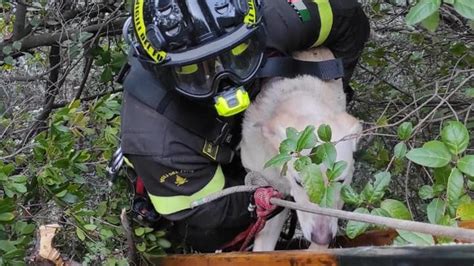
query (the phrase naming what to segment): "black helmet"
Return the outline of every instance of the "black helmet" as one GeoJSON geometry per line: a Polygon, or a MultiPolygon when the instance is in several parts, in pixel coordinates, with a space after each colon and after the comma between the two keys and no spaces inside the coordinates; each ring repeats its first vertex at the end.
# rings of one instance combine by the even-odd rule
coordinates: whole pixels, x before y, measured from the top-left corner
{"type": "Polygon", "coordinates": [[[216,95],[226,90],[225,96],[229,95],[229,87],[233,87],[234,91],[240,91],[246,94],[245,90],[241,86],[251,81],[256,74],[263,60],[263,54],[265,47],[265,38],[260,15],[260,4],[258,0],[134,0],[132,18],[134,33],[132,37],[138,58],[150,68],[161,73],[168,71],[173,78],[175,90],[187,96],[196,99],[205,99],[214,98],[217,104],[216,95]]]}

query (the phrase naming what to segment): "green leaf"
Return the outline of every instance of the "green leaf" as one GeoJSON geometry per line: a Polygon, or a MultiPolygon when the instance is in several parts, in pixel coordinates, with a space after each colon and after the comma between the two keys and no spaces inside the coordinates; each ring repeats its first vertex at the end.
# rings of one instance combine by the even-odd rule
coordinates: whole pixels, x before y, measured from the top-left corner
{"type": "Polygon", "coordinates": [[[469,133],[466,127],[461,123],[457,121],[450,121],[447,126],[443,127],[441,134],[441,138],[443,142],[447,147],[452,154],[457,155],[465,151],[468,146],[469,142],[469,133]]]}
{"type": "Polygon", "coordinates": [[[397,230],[399,236],[408,242],[412,244],[414,244],[418,246],[431,246],[435,244],[433,237],[430,235],[425,234],[416,232],[412,232],[401,230],[397,230]]]}
{"type": "Polygon", "coordinates": [[[139,227],[134,230],[136,236],[141,236],[145,234],[145,228],[141,227],[139,227]]]}
{"type": "Polygon", "coordinates": [[[101,229],[99,233],[100,237],[103,239],[107,239],[113,237],[114,235],[112,231],[108,229],[101,229]]]}
{"type": "Polygon", "coordinates": [[[467,183],[468,188],[470,191],[474,191],[474,182],[470,180],[469,179],[467,183]]]}
{"type": "Polygon", "coordinates": [[[375,203],[381,200],[382,199],[389,184],[391,180],[391,174],[388,172],[381,172],[375,175],[375,180],[373,184],[373,191],[368,200],[369,203],[375,203]]]}
{"type": "Polygon", "coordinates": [[[159,246],[162,246],[160,247],[167,249],[165,248],[169,248],[171,247],[171,243],[167,240],[163,238],[159,238],[157,242],[159,246]]]}
{"type": "Polygon", "coordinates": [[[343,161],[339,161],[335,163],[331,169],[328,169],[327,174],[328,179],[331,181],[336,179],[341,176],[344,171],[347,167],[348,166],[347,162],[343,161]]]}
{"type": "MultiPolygon", "coordinates": [[[[370,225],[366,223],[355,221],[348,221],[345,232],[347,236],[351,239],[353,239],[363,233],[368,229],[370,225]]],[[[354,212],[354,213],[358,213],[369,214],[369,211],[365,208],[357,208],[354,212]]]]}
{"type": "Polygon", "coordinates": [[[279,167],[281,166],[292,159],[292,156],[287,154],[279,154],[275,156],[267,162],[265,164],[264,168],[273,167],[279,167]]]}
{"type": "Polygon", "coordinates": [[[9,65],[13,66],[15,63],[15,61],[13,57],[12,56],[8,56],[4,58],[4,62],[8,65],[9,65]]]}
{"type": "Polygon", "coordinates": [[[12,46],[16,51],[20,51],[22,46],[22,42],[20,41],[15,41],[12,45],[12,46]]]}
{"type": "Polygon", "coordinates": [[[2,52],[6,55],[10,55],[12,52],[12,47],[8,45],[6,46],[4,46],[2,50],[2,52]]]}
{"type": "MultiPolygon", "coordinates": [[[[471,97],[469,98],[474,98],[474,87],[470,87],[472,88],[467,88],[465,91],[466,96],[471,97]]],[[[473,24],[474,26],[474,22],[473,20],[473,24]]]]}
{"type": "Polygon", "coordinates": [[[76,228],[76,234],[81,241],[84,241],[86,237],[85,232],[81,229],[80,228],[76,228]]]}
{"type": "Polygon", "coordinates": [[[15,217],[16,216],[12,213],[10,212],[6,212],[4,213],[0,213],[0,222],[8,222],[12,221],[15,217]]]}
{"type": "Polygon", "coordinates": [[[361,197],[363,201],[368,201],[372,196],[374,192],[374,188],[371,182],[369,180],[361,192],[361,197]]]}
{"type": "Polygon", "coordinates": [[[431,202],[427,207],[427,214],[429,222],[433,224],[438,224],[444,215],[446,210],[446,203],[442,200],[438,198],[434,198],[431,202]]]}
{"type": "Polygon", "coordinates": [[[0,240],[0,250],[2,250],[6,252],[8,252],[12,251],[16,249],[15,244],[14,245],[13,241],[4,240],[0,240]]]}
{"type": "Polygon", "coordinates": [[[88,230],[89,231],[93,231],[98,228],[97,227],[97,226],[93,224],[86,224],[85,226],[84,224],[84,229],[88,230]]]}
{"type": "Polygon", "coordinates": [[[407,145],[403,142],[399,142],[394,148],[394,156],[398,159],[404,158],[408,150],[407,145]]]}
{"type": "Polygon", "coordinates": [[[89,32],[81,32],[79,35],[79,39],[78,37],[79,42],[83,43],[93,36],[94,36],[94,34],[89,32]]]}
{"type": "Polygon", "coordinates": [[[105,68],[100,77],[100,81],[104,83],[111,81],[113,79],[113,75],[112,71],[110,67],[105,67],[105,68]]]}
{"type": "Polygon", "coordinates": [[[461,203],[458,207],[456,211],[456,216],[460,218],[462,221],[473,220],[474,220],[474,203],[470,202],[472,203],[461,203]]]}
{"type": "Polygon", "coordinates": [[[474,177],[474,155],[466,155],[457,162],[457,166],[459,169],[461,171],[467,175],[473,177],[474,177]]]}
{"type": "Polygon", "coordinates": [[[282,154],[289,154],[296,151],[296,140],[292,139],[287,139],[283,141],[282,141],[279,148],[279,152],[282,154]]]}
{"type": "Polygon", "coordinates": [[[107,203],[108,202],[104,201],[100,203],[99,204],[96,209],[96,213],[97,217],[100,217],[104,216],[107,210],[107,203]]]}
{"type": "Polygon", "coordinates": [[[462,195],[463,193],[464,179],[462,174],[457,168],[453,168],[450,175],[448,179],[447,192],[447,196],[448,202],[452,204],[457,202],[462,195]]]}
{"type": "Polygon", "coordinates": [[[386,199],[382,202],[380,207],[389,213],[392,218],[396,218],[405,220],[409,220],[413,219],[407,207],[401,202],[397,200],[391,199],[386,199]]]}
{"type": "Polygon", "coordinates": [[[145,252],[146,250],[146,243],[138,243],[140,244],[136,244],[136,247],[139,252],[145,252]]]}
{"type": "Polygon", "coordinates": [[[313,162],[318,161],[323,162],[328,168],[332,168],[333,164],[335,163],[337,155],[337,152],[335,146],[331,143],[325,143],[316,147],[315,151],[315,155],[311,157],[311,158],[313,162]]]}
{"type": "Polygon", "coordinates": [[[455,10],[460,14],[466,18],[471,19],[469,20],[474,20],[474,5],[472,4],[472,0],[455,0],[453,5],[455,10]]]}
{"type": "Polygon", "coordinates": [[[442,192],[443,194],[446,188],[446,186],[441,184],[436,184],[434,185],[433,186],[433,194],[434,196],[438,196],[442,194],[442,192]]]}
{"type": "Polygon", "coordinates": [[[316,134],[315,136],[314,130],[315,130],[314,126],[307,126],[298,138],[296,151],[301,151],[304,149],[308,149],[312,148],[316,145],[317,141],[316,134]]]}
{"type": "Polygon", "coordinates": [[[384,217],[391,217],[389,213],[385,210],[381,208],[374,208],[371,212],[372,216],[373,215],[384,217]]]}
{"type": "Polygon", "coordinates": [[[439,25],[440,19],[440,17],[439,10],[436,11],[428,17],[422,21],[421,20],[421,25],[431,32],[435,32],[439,25]]]}
{"type": "Polygon", "coordinates": [[[346,204],[357,206],[361,204],[361,199],[358,193],[349,185],[344,185],[341,190],[341,196],[343,200],[346,204]]]}
{"type": "Polygon", "coordinates": [[[311,164],[312,163],[310,158],[307,156],[302,156],[295,161],[294,166],[295,170],[299,172],[306,167],[306,166],[311,164]]]}
{"type": "Polygon", "coordinates": [[[3,166],[0,169],[1,172],[8,176],[12,174],[14,172],[15,168],[16,167],[12,164],[7,164],[3,166]]]}
{"type": "Polygon", "coordinates": [[[424,200],[430,199],[434,197],[434,194],[433,187],[428,185],[423,185],[418,192],[419,197],[424,200]]]}
{"type": "Polygon", "coordinates": [[[321,200],[320,205],[322,207],[332,208],[336,208],[336,204],[338,199],[337,195],[339,195],[342,187],[342,184],[339,182],[332,182],[329,187],[327,187],[323,196],[321,200]]]}
{"type": "Polygon", "coordinates": [[[397,131],[399,139],[403,141],[408,140],[410,137],[413,131],[413,126],[411,122],[403,122],[399,127],[397,131]]]}
{"type": "Polygon", "coordinates": [[[26,193],[27,191],[27,189],[25,185],[20,183],[11,183],[12,187],[19,193],[26,193]]]}
{"type": "Polygon", "coordinates": [[[442,185],[445,187],[447,186],[448,179],[452,169],[450,165],[447,165],[447,166],[440,168],[434,168],[433,171],[435,180],[435,184],[442,185]]]}
{"type": "Polygon", "coordinates": [[[298,139],[300,134],[295,128],[289,127],[286,130],[286,136],[287,138],[295,141],[295,143],[298,139]]]}
{"type": "Polygon", "coordinates": [[[314,203],[319,204],[325,192],[325,187],[324,178],[319,167],[314,164],[310,164],[302,170],[301,174],[302,182],[303,180],[303,185],[309,197],[310,201],[314,203]]]}
{"type": "Polygon", "coordinates": [[[441,0],[421,0],[420,2],[410,9],[410,10],[406,17],[406,21],[408,25],[413,25],[418,23],[427,18],[431,15],[438,10],[441,4],[441,0]]]}
{"type": "Polygon", "coordinates": [[[330,142],[332,138],[332,132],[330,126],[326,124],[322,124],[324,125],[320,125],[317,132],[320,139],[324,142],[330,142]]]}
{"type": "Polygon", "coordinates": [[[36,228],[37,227],[33,224],[28,224],[26,225],[22,228],[21,229],[19,233],[22,235],[28,235],[34,232],[36,228]]]}
{"type": "Polygon", "coordinates": [[[436,168],[445,166],[449,164],[452,158],[452,156],[445,144],[439,141],[431,141],[424,144],[422,148],[412,149],[414,150],[409,151],[406,157],[410,160],[417,164],[424,166],[436,168]]]}

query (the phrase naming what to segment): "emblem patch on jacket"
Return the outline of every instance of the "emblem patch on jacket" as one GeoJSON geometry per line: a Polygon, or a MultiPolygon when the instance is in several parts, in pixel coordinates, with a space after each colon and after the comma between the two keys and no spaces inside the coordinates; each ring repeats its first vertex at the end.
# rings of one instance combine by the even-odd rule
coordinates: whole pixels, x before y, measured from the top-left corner
{"type": "Polygon", "coordinates": [[[175,183],[177,186],[181,186],[188,182],[188,180],[186,178],[179,175],[176,175],[175,183]]]}
{"type": "Polygon", "coordinates": [[[166,182],[167,179],[171,177],[176,175],[177,176],[179,172],[177,171],[173,171],[162,175],[160,178],[160,183],[162,183],[166,182]]]}
{"type": "Polygon", "coordinates": [[[293,8],[298,15],[300,19],[302,22],[306,22],[311,20],[311,16],[309,11],[303,0],[288,0],[288,4],[293,8]]]}

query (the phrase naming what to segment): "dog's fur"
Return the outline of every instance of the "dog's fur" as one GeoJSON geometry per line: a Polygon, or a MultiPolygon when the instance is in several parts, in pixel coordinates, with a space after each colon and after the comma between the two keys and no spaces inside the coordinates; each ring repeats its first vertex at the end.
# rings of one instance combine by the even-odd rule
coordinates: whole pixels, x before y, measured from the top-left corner
{"type": "MultiPolygon", "coordinates": [[[[323,81],[315,77],[307,75],[303,75],[292,79],[285,79],[277,78],[267,81],[262,87],[262,91],[246,112],[244,120],[241,147],[242,163],[247,170],[261,173],[273,186],[283,193],[293,196],[296,202],[304,204],[310,202],[305,190],[296,183],[295,179],[300,177],[290,164],[286,177],[280,177],[280,170],[274,167],[263,169],[265,163],[278,153],[280,142],[286,138],[286,127],[293,127],[301,131],[308,125],[312,125],[317,128],[322,124],[329,124],[332,130],[332,141],[337,141],[349,135],[361,133],[361,125],[358,120],[346,112],[346,100],[341,80],[323,81]]],[[[337,233],[337,219],[325,216],[316,215],[297,211],[298,219],[305,238],[320,246],[326,247],[337,233]]],[[[287,210],[269,221],[264,229],[257,235],[254,246],[254,251],[273,250],[286,217],[287,210]]],[[[356,148],[357,139],[350,139],[336,144],[337,160],[345,160],[349,165],[339,179],[345,184],[351,183],[353,171],[353,153],[356,148]]],[[[301,60],[318,61],[334,58],[331,52],[325,48],[317,48],[294,54],[293,56],[301,60]]],[[[337,208],[342,208],[343,202],[337,194],[337,208]]],[[[323,173],[327,169],[322,166],[323,173]]]]}

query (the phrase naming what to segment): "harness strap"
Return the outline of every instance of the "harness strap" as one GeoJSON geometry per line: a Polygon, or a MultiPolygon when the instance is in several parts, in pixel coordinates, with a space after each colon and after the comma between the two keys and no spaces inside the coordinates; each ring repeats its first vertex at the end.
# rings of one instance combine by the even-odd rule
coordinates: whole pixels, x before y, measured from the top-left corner
{"type": "Polygon", "coordinates": [[[291,57],[272,57],[267,59],[265,65],[261,68],[257,74],[257,77],[262,78],[279,76],[282,77],[292,78],[298,75],[302,75],[304,74],[316,76],[323,80],[329,80],[341,78],[344,76],[344,70],[342,60],[341,58],[317,62],[297,60],[291,57]]]}

